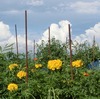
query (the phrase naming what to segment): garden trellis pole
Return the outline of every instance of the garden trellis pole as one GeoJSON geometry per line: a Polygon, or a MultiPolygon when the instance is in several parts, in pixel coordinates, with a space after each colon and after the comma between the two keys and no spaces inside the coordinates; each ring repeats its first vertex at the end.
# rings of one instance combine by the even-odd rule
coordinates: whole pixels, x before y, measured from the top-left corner
{"type": "Polygon", "coordinates": [[[16,45],[17,57],[18,59],[18,43],[17,32],[17,25],[15,23],[15,28],[16,40],[16,45]]]}
{"type": "Polygon", "coordinates": [[[50,56],[51,51],[50,50],[50,26],[48,29],[49,34],[48,37],[48,53],[50,56]]]}
{"type": "Polygon", "coordinates": [[[93,63],[95,60],[94,61],[95,57],[95,35],[93,38],[93,43],[92,47],[93,53],[93,63]]]}
{"type": "Polygon", "coordinates": [[[35,59],[35,39],[34,41],[34,50],[33,48],[34,57],[35,59]]]}
{"type": "Polygon", "coordinates": [[[25,9],[25,36],[26,40],[25,38],[26,48],[26,81],[28,84],[28,52],[27,39],[27,11],[25,9]]]}
{"type": "Polygon", "coordinates": [[[73,81],[73,74],[72,61],[72,50],[71,46],[72,42],[71,38],[70,25],[71,24],[68,24],[69,36],[69,42],[70,54],[70,62],[71,74],[71,78],[73,81]]]}
{"type": "Polygon", "coordinates": [[[68,58],[68,38],[66,36],[66,47],[65,45],[66,49],[66,55],[67,53],[66,58],[68,58]]]}

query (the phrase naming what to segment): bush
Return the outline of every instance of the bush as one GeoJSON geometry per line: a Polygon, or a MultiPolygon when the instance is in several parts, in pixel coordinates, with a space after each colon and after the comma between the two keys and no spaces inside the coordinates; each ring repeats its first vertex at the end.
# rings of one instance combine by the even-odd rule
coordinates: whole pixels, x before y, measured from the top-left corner
{"type": "MultiPolygon", "coordinates": [[[[98,47],[95,47],[94,52],[92,52],[92,47],[88,46],[88,44],[78,45],[74,47],[74,52],[72,57],[74,62],[77,60],[82,60],[83,63],[77,67],[75,64],[73,68],[72,67],[74,79],[72,81],[71,77],[70,58],[68,47],[67,48],[66,44],[62,44],[60,41],[53,39],[51,40],[50,49],[50,53],[48,53],[48,44],[46,44],[42,43],[41,45],[37,45],[37,47],[36,60],[34,60],[30,57],[29,56],[28,63],[29,67],[28,68],[28,82],[26,82],[26,77],[24,77],[26,74],[25,55],[23,54],[19,54],[17,58],[17,55],[11,51],[9,51],[5,53],[1,52],[0,55],[0,70],[2,70],[2,72],[0,72],[0,99],[99,99],[100,97],[100,90],[99,92],[100,87],[99,82],[100,84],[100,70],[94,69],[89,69],[88,70],[87,65],[92,62],[94,58],[100,59],[100,51],[98,47]],[[12,87],[11,87],[13,91],[8,90],[7,88],[9,84],[10,84],[13,83],[17,85],[19,89],[12,87]],[[17,77],[17,75],[19,71],[24,71],[25,75],[24,76],[20,74],[22,78],[17,77]],[[48,61],[53,60],[52,64],[49,64],[51,67],[55,65],[55,69],[51,69],[49,67],[48,69],[48,61]],[[12,64],[18,64],[19,65],[14,67],[11,71],[8,66],[12,64]],[[55,61],[58,59],[63,63],[59,65],[59,62],[55,61]],[[38,66],[38,68],[35,67],[36,64],[42,64],[38,66]],[[60,67],[60,68],[57,67],[61,66],[60,67]]],[[[79,63],[76,64],[80,64],[80,61],[79,63]]]]}

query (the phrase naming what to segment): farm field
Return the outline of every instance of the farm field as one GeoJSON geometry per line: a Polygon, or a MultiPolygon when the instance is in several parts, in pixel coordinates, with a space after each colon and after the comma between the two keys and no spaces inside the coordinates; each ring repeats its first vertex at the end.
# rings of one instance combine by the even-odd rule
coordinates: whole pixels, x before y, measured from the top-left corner
{"type": "Polygon", "coordinates": [[[83,44],[78,44],[77,42],[77,46],[73,44],[72,45],[72,63],[71,61],[68,44],[64,44],[60,42],[61,41],[53,39],[51,39],[50,46],[47,42],[46,45],[43,41],[41,45],[35,45],[36,47],[36,52],[34,53],[31,51],[28,52],[28,66],[26,66],[26,58],[24,53],[21,53],[17,54],[13,52],[12,45],[6,45],[4,48],[0,47],[0,99],[100,99],[100,65],[99,61],[100,57],[100,50],[98,46],[90,46],[87,41],[83,44]],[[69,65],[72,64],[72,66],[69,65]]]}
{"type": "Polygon", "coordinates": [[[0,3],[0,99],[100,99],[100,0],[1,0],[0,3]]]}

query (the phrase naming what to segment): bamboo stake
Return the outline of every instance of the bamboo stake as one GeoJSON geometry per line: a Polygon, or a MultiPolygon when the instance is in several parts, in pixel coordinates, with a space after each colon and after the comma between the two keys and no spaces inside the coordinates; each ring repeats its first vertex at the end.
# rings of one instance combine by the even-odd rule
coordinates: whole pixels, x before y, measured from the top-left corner
{"type": "Polygon", "coordinates": [[[93,43],[92,47],[93,53],[93,63],[95,60],[94,61],[95,58],[95,50],[94,52],[95,48],[95,35],[93,38],[93,43]]]}
{"type": "Polygon", "coordinates": [[[70,53],[70,62],[71,74],[71,78],[73,81],[73,71],[72,68],[73,70],[72,65],[72,53],[71,42],[72,44],[71,35],[70,28],[70,24],[68,24],[69,36],[69,41],[70,53]]]}
{"type": "Polygon", "coordinates": [[[66,36],[66,51],[67,53],[68,45],[68,38],[66,36]]]}
{"type": "Polygon", "coordinates": [[[15,28],[16,40],[16,45],[17,57],[18,59],[18,43],[17,32],[17,25],[15,23],[15,28]]]}
{"type": "Polygon", "coordinates": [[[26,46],[26,83],[28,83],[28,53],[27,40],[27,11],[25,9],[25,28],[26,40],[25,38],[26,46]]]}
{"type": "Polygon", "coordinates": [[[68,48],[68,38],[66,36],[66,47],[65,45],[66,49],[66,54],[67,54],[66,57],[68,60],[68,52],[67,52],[68,50],[67,46],[68,48]]]}
{"type": "Polygon", "coordinates": [[[50,49],[50,26],[48,29],[49,31],[48,42],[49,45],[47,46],[49,47],[48,50],[48,52],[49,56],[51,52],[50,49]]]}
{"type": "Polygon", "coordinates": [[[34,59],[35,57],[35,39],[34,41],[34,59]]]}

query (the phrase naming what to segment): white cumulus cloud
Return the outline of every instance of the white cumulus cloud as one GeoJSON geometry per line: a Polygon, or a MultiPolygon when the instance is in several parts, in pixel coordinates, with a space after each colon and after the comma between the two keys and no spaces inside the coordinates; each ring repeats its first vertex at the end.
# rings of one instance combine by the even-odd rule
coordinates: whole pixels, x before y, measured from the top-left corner
{"type": "MultiPolygon", "coordinates": [[[[73,36],[73,33],[72,36],[73,37],[75,37],[73,38],[72,39],[75,44],[76,40],[78,43],[85,43],[83,42],[87,41],[91,44],[93,44],[93,38],[95,37],[96,44],[97,43],[100,47],[100,22],[94,25],[95,26],[88,28],[90,29],[85,30],[85,32],[79,35],[75,35],[73,36]]],[[[66,40],[66,37],[69,37],[68,26],[68,24],[72,24],[70,22],[66,20],[63,20],[61,21],[57,24],[54,23],[50,25],[50,37],[53,38],[53,37],[58,40],[62,41],[64,44],[66,40]]],[[[41,43],[41,41],[44,40],[46,42],[48,42],[48,38],[49,34],[48,36],[49,32],[47,28],[46,32],[45,30],[41,38],[38,42],[40,45],[41,43]]]]}
{"type": "MultiPolygon", "coordinates": [[[[16,39],[15,35],[10,32],[10,30],[9,25],[4,24],[6,23],[0,22],[0,46],[4,47],[6,44],[13,44],[14,42],[14,46],[12,47],[14,47],[14,51],[16,51],[16,39]]],[[[18,35],[18,42],[19,52],[25,52],[25,35],[18,35]]],[[[32,50],[33,41],[32,41],[28,39],[28,50],[32,50]]]]}
{"type": "Polygon", "coordinates": [[[79,43],[82,43],[87,40],[91,45],[93,42],[93,38],[95,37],[96,44],[97,43],[100,47],[100,22],[96,24],[95,23],[94,27],[90,27],[92,28],[86,30],[84,34],[79,34],[81,35],[76,36],[74,40],[75,40],[79,43]]]}
{"type": "Polygon", "coordinates": [[[0,22],[0,41],[2,41],[6,40],[11,37],[11,33],[9,29],[9,26],[5,24],[2,22],[0,22]]]}
{"type": "MultiPolygon", "coordinates": [[[[66,37],[68,37],[68,24],[70,24],[70,22],[66,20],[63,20],[61,21],[57,24],[54,23],[50,25],[50,38],[54,38],[63,42],[63,44],[66,40],[66,37]]],[[[38,42],[40,44],[43,39],[46,43],[48,40],[49,29],[48,29],[45,31],[44,32],[41,38],[38,42]]]]}

